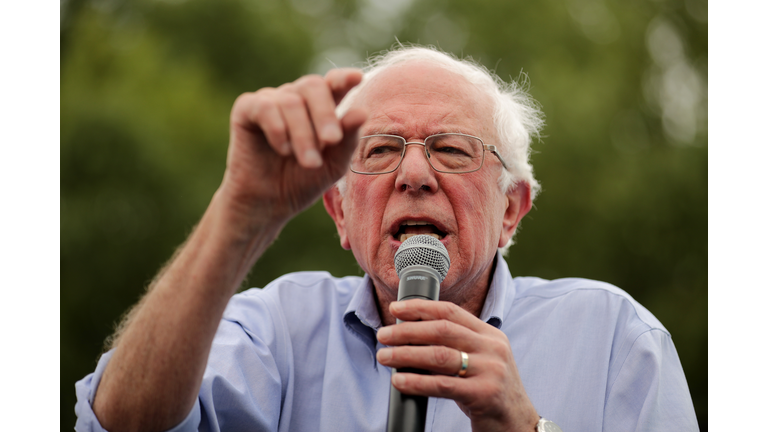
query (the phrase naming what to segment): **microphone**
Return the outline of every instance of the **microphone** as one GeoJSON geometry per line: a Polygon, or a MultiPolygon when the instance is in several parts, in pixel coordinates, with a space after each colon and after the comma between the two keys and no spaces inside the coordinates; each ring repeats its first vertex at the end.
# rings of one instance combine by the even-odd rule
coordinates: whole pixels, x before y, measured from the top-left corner
{"type": "MultiPolygon", "coordinates": [[[[429,235],[419,234],[406,239],[397,250],[395,256],[395,267],[400,280],[397,300],[423,299],[437,301],[439,297],[440,284],[446,276],[450,265],[450,258],[444,245],[437,239],[429,235]]],[[[387,432],[423,432],[425,428],[428,398],[424,396],[405,395],[391,385],[387,428],[387,432]]],[[[411,368],[398,368],[393,373],[404,372],[426,374],[430,372],[411,368]]],[[[397,318],[397,324],[403,322],[397,318]]]]}

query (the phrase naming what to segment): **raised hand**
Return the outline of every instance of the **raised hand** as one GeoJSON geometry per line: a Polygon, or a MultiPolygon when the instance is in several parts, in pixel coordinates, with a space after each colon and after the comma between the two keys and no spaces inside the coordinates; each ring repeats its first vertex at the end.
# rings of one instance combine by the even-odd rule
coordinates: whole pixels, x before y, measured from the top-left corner
{"type": "Polygon", "coordinates": [[[325,77],[314,75],[305,76],[276,88],[265,88],[241,95],[233,106],[230,123],[230,139],[226,171],[221,190],[233,201],[234,206],[257,215],[267,210],[272,218],[287,220],[308,206],[347,171],[350,156],[357,143],[357,130],[365,120],[364,111],[352,109],[341,119],[336,118],[335,107],[348,91],[361,81],[363,75],[358,69],[332,69],[325,77]]]}
{"type": "Polygon", "coordinates": [[[364,111],[351,110],[340,120],[335,115],[336,105],[363,77],[356,68],[330,71],[325,77],[307,76],[275,89],[268,88],[240,96],[233,106],[227,166],[223,181],[198,225],[187,241],[153,283],[148,293],[127,317],[116,337],[116,348],[100,382],[92,409],[102,426],[110,430],[167,430],[182,421],[191,410],[197,398],[213,338],[227,303],[251,267],[291,217],[308,206],[346,172],[351,154],[357,143],[357,130],[366,119],[364,111]]]}

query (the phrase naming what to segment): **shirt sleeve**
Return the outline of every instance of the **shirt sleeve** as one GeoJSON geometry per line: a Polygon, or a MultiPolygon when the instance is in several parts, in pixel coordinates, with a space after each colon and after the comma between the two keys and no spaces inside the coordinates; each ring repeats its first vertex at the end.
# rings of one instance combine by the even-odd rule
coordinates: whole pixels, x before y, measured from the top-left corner
{"type": "Polygon", "coordinates": [[[680,361],[673,343],[668,333],[658,329],[650,329],[637,337],[622,364],[616,378],[608,389],[605,410],[603,430],[608,431],[620,430],[625,431],[658,431],[663,430],[686,431],[698,431],[698,425],[690,394],[680,361]]]}
{"type": "MultiPolygon", "coordinates": [[[[217,330],[195,404],[184,420],[168,432],[204,431],[209,432],[249,430],[277,431],[281,424],[290,425],[288,420],[281,422],[281,416],[290,419],[293,390],[287,383],[292,381],[291,343],[286,324],[274,299],[263,295],[237,296],[231,301],[217,330]],[[283,409],[282,404],[287,399],[288,407],[283,409]],[[275,325],[274,319],[279,320],[279,325],[275,325]]],[[[109,351],[101,357],[95,371],[76,383],[77,402],[75,409],[78,418],[75,429],[80,432],[105,432],[91,408],[101,378],[114,351],[109,351]]]]}
{"type": "MultiPolygon", "coordinates": [[[[278,341],[270,331],[263,332],[273,337],[264,337],[243,327],[244,323],[230,320],[226,317],[222,321],[216,334],[201,385],[199,396],[201,415],[200,430],[210,432],[250,430],[263,431],[278,431],[281,415],[290,416],[290,402],[284,410],[283,401],[288,397],[286,384],[281,376],[287,373],[289,361],[277,361],[274,355],[275,350],[285,351],[285,337],[278,341]]],[[[268,328],[267,320],[263,320],[261,324],[268,328]]]]}
{"type": "MultiPolygon", "coordinates": [[[[93,401],[99,384],[104,371],[115,350],[112,350],[102,355],[95,371],[76,383],[76,393],[77,399],[75,410],[77,417],[75,428],[76,432],[108,432],[101,425],[92,409],[93,401]]],[[[199,400],[196,400],[195,404],[191,411],[181,423],[167,432],[190,432],[197,431],[201,417],[199,400]]]]}

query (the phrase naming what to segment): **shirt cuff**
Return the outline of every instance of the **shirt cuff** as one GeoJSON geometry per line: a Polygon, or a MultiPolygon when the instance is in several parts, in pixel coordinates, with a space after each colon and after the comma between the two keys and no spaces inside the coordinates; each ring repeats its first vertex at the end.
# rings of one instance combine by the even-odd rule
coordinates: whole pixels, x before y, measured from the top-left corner
{"type": "MultiPolygon", "coordinates": [[[[115,350],[112,350],[102,355],[94,372],[90,374],[75,384],[77,399],[75,410],[77,417],[75,428],[76,432],[107,432],[101,425],[92,409],[92,404],[99,384],[104,371],[115,350]]],[[[190,412],[180,424],[167,432],[174,432],[197,431],[201,418],[200,406],[199,399],[196,399],[195,404],[190,412]]]]}

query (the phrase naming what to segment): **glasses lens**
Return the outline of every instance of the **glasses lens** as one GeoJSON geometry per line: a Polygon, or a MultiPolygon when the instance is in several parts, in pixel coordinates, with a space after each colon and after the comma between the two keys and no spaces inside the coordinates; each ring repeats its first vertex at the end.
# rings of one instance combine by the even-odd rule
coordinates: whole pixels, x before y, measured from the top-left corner
{"type": "Polygon", "coordinates": [[[484,152],[483,151],[483,143],[477,138],[459,134],[441,134],[430,137],[426,144],[429,159],[434,168],[441,171],[452,172],[461,172],[472,171],[479,168],[482,164],[484,152]]]}
{"type": "Polygon", "coordinates": [[[361,138],[355,153],[352,158],[351,165],[352,170],[363,173],[381,173],[390,171],[395,169],[399,162],[403,151],[405,140],[397,136],[377,135],[361,138]]]}

